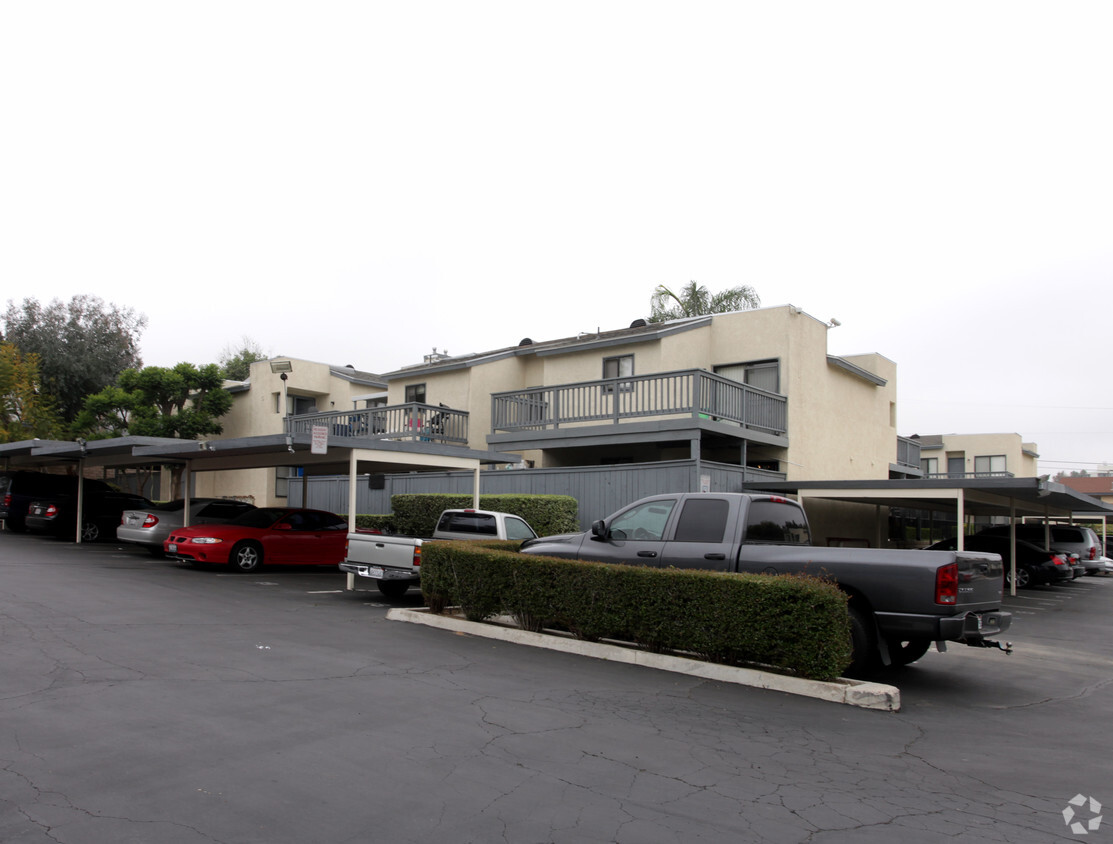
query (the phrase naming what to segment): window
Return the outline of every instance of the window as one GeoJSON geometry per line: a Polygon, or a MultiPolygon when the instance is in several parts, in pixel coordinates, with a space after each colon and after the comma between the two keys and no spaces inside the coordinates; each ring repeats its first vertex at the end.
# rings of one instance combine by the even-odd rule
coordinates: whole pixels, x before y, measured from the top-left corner
{"type": "Polygon", "coordinates": [[[974,459],[974,469],[976,477],[997,476],[1007,474],[1006,455],[992,455],[990,456],[976,456],[974,459]]]}
{"type": "MultiPolygon", "coordinates": [[[[626,355],[603,359],[603,379],[613,379],[634,376],[634,355],[626,355]]],[[[634,388],[631,382],[618,383],[618,388],[623,391],[630,391],[634,388]]],[[[604,392],[614,392],[614,385],[604,385],[604,392]]]]}
{"type": "Polygon", "coordinates": [[[736,364],[716,366],[713,371],[719,375],[766,391],[780,393],[779,376],[779,360],[773,359],[736,364]]]}
{"type": "Polygon", "coordinates": [[[292,479],[296,479],[302,477],[304,471],[302,467],[276,467],[275,496],[281,498],[288,498],[289,483],[292,479]]]}
{"type": "Polygon", "coordinates": [[[407,385],[405,388],[405,403],[426,403],[426,383],[407,385]]]}
{"type": "Polygon", "coordinates": [[[661,540],[669,517],[676,502],[672,499],[648,501],[647,502],[620,513],[609,526],[611,538],[618,540],[626,539],[656,541],[661,540]]]}
{"type": "Polygon", "coordinates": [[[939,459],[935,457],[930,458],[921,458],[921,468],[925,477],[931,477],[939,474],[939,459]]]}
{"type": "Polygon", "coordinates": [[[721,543],[724,538],[729,511],[729,503],[724,499],[690,499],[684,506],[675,532],[674,541],[681,542],[721,543]]]}
{"type": "Polygon", "coordinates": [[[810,536],[800,508],[794,504],[783,500],[770,499],[751,501],[747,514],[745,542],[766,542],[778,544],[810,545],[810,536]]]}

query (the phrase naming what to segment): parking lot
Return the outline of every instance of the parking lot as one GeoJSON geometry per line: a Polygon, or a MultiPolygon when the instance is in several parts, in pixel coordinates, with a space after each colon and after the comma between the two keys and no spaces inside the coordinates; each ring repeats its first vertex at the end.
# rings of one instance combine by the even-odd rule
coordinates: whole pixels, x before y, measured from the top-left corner
{"type": "MultiPolygon", "coordinates": [[[[10,844],[325,842],[879,842],[1113,840],[1113,820],[1094,827],[1090,803],[1070,806],[1077,794],[1112,805],[1110,716],[1113,712],[1113,577],[1086,578],[1005,599],[1014,617],[1014,654],[954,647],[885,678],[901,689],[902,711],[882,713],[386,621],[389,605],[374,591],[345,592],[339,571],[267,570],[249,576],[189,568],[113,544],[81,545],[0,532],[0,841],[10,844]],[[1091,825],[1082,836],[1063,817],[1069,806],[1073,822],[1091,825]]],[[[394,605],[421,605],[414,592],[394,605]]]]}

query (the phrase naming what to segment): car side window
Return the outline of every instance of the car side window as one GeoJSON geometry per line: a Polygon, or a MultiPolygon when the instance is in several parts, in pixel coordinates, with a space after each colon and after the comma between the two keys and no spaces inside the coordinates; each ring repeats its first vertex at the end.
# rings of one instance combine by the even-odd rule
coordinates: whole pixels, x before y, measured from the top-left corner
{"type": "Polygon", "coordinates": [[[335,514],[329,513],[318,514],[320,529],[325,530],[340,530],[347,531],[348,525],[347,520],[335,514]]]}
{"type": "Polygon", "coordinates": [[[533,538],[536,534],[524,520],[514,517],[506,517],[505,524],[506,535],[508,540],[524,540],[533,538]]]}
{"type": "Polygon", "coordinates": [[[697,542],[718,543],[723,541],[729,514],[729,503],[723,499],[689,499],[682,509],[674,537],[675,542],[697,542]]]}
{"type": "Polygon", "coordinates": [[[629,539],[655,541],[661,540],[669,517],[676,504],[676,500],[656,500],[640,504],[618,515],[609,526],[611,538],[618,540],[629,539]]]}

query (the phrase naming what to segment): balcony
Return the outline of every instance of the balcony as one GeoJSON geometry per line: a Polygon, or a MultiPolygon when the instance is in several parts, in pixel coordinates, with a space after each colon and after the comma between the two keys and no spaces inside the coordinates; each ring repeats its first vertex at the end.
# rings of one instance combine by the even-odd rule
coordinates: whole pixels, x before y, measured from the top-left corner
{"type": "Polygon", "coordinates": [[[897,465],[903,468],[917,470],[921,470],[921,445],[919,440],[898,436],[897,441],[897,465]]]}
{"type": "Polygon", "coordinates": [[[403,405],[379,407],[358,410],[303,414],[285,418],[285,433],[311,433],[315,426],[326,426],[329,436],[401,441],[416,441],[467,446],[469,414],[463,411],[420,403],[408,403],[403,405]]]}
{"type": "Polygon", "coordinates": [[[504,392],[492,394],[492,428],[494,432],[554,431],[561,428],[606,423],[617,425],[626,421],[685,417],[722,423],[775,436],[786,434],[786,397],[725,378],[703,370],[685,370],[650,375],[625,377],[504,392]]]}

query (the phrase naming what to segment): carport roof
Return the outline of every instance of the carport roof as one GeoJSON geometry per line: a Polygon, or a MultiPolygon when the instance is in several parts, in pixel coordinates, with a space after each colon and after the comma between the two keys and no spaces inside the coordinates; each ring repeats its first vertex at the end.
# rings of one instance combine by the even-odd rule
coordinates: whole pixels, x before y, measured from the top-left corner
{"type": "Polygon", "coordinates": [[[298,465],[322,474],[348,473],[353,457],[358,464],[380,464],[392,471],[431,470],[471,468],[480,464],[517,462],[517,455],[423,442],[329,437],[327,454],[313,454],[311,433],[282,434],[203,441],[131,436],[85,442],[46,440],[29,440],[0,445],[0,465],[8,469],[30,468],[84,461],[87,466],[133,466],[157,463],[188,463],[193,471],[204,471],[298,465]]]}
{"type": "Polygon", "coordinates": [[[1113,506],[1059,484],[1039,478],[966,478],[962,479],[918,479],[862,481],[785,481],[761,483],[763,491],[797,495],[801,498],[823,498],[901,508],[930,510],[988,516],[1081,516],[1104,517],[1113,516],[1113,506]]]}

